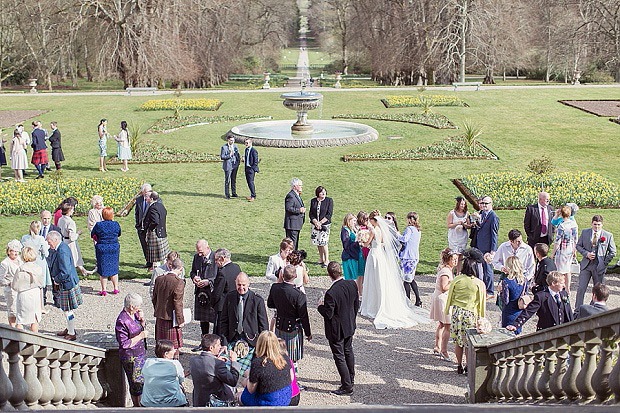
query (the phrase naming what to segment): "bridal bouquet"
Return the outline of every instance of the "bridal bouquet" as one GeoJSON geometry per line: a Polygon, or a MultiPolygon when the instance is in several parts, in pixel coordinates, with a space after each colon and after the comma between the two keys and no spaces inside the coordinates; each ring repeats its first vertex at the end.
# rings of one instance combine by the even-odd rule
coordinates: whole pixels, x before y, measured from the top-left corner
{"type": "Polygon", "coordinates": [[[369,240],[370,236],[370,231],[367,229],[362,229],[358,231],[357,236],[357,241],[359,241],[361,243],[365,243],[369,240]]]}
{"type": "Polygon", "coordinates": [[[486,334],[492,331],[492,327],[491,323],[488,319],[484,317],[479,317],[476,323],[476,329],[478,333],[482,334],[486,334]]]}

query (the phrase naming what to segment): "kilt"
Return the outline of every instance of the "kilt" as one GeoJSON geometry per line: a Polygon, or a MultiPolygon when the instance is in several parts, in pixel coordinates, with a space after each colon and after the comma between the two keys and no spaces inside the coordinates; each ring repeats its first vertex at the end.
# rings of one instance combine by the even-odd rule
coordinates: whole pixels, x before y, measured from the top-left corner
{"type": "Polygon", "coordinates": [[[215,309],[211,306],[209,302],[205,305],[200,305],[198,298],[198,294],[204,294],[203,289],[199,289],[199,293],[195,295],[194,312],[194,320],[204,322],[208,322],[215,323],[216,319],[216,313],[215,309]]]}
{"type": "MultiPolygon", "coordinates": [[[[250,368],[254,353],[255,349],[254,347],[250,346],[249,345],[249,350],[247,355],[243,358],[239,357],[237,361],[241,366],[240,375],[241,376],[250,368]]],[[[233,350],[237,341],[237,340],[230,343],[229,343],[227,347],[229,351],[233,350]]]]}
{"type": "Polygon", "coordinates": [[[167,238],[161,238],[157,237],[155,231],[148,231],[146,236],[147,246],[147,256],[146,258],[147,262],[155,263],[156,262],[161,262],[165,260],[167,255],[170,251],[167,238]]]}
{"type": "Polygon", "coordinates": [[[52,158],[54,162],[61,162],[65,160],[62,148],[53,148],[52,151],[52,158]]]}
{"type": "Polygon", "coordinates": [[[65,290],[61,289],[58,296],[58,306],[61,310],[66,311],[77,309],[83,302],[80,286],[77,283],[74,287],[69,290],[65,290]]]}
{"type": "Polygon", "coordinates": [[[302,325],[298,324],[295,330],[291,332],[287,332],[279,329],[275,329],[275,333],[277,337],[282,339],[286,342],[286,346],[289,357],[293,362],[297,362],[299,360],[303,358],[303,330],[302,325]]]}
{"type": "Polygon", "coordinates": [[[156,317],[155,330],[155,340],[165,339],[173,342],[175,350],[183,346],[183,336],[182,329],[178,327],[173,327],[173,320],[164,320],[156,317]]]}
{"type": "Polygon", "coordinates": [[[42,150],[38,150],[34,151],[31,159],[31,163],[35,165],[45,164],[49,164],[48,158],[47,149],[40,149],[42,150]]]}

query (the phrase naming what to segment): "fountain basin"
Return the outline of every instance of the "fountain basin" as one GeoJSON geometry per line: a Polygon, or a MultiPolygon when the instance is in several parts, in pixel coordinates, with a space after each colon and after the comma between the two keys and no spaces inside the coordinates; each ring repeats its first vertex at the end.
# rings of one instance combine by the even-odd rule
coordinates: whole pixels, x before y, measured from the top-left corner
{"type": "Polygon", "coordinates": [[[291,120],[271,121],[248,123],[233,127],[226,135],[226,137],[232,136],[237,143],[244,143],[246,138],[252,138],[253,145],[258,146],[289,148],[326,147],[341,146],[365,143],[378,139],[378,133],[373,127],[357,123],[344,121],[322,120],[310,121],[313,131],[307,134],[294,133],[291,129],[291,120]]]}

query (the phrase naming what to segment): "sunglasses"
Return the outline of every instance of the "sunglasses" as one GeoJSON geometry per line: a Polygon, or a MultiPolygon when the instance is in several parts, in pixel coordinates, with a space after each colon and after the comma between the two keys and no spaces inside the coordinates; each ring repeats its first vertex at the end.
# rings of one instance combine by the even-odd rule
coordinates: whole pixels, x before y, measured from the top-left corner
{"type": "Polygon", "coordinates": [[[388,216],[386,216],[385,219],[388,220],[392,220],[392,217],[388,216]]]}

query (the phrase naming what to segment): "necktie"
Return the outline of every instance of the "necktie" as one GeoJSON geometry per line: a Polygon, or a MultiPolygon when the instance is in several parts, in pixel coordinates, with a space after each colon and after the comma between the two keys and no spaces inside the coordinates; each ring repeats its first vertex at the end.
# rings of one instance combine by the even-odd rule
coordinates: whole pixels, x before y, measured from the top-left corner
{"type": "Polygon", "coordinates": [[[42,233],[42,237],[45,238],[47,233],[48,228],[44,226],[43,229],[42,233]]]}
{"type": "Polygon", "coordinates": [[[598,239],[597,232],[593,232],[592,242],[592,246],[595,247],[596,247],[598,239]]]}
{"type": "Polygon", "coordinates": [[[558,318],[561,324],[562,320],[562,303],[561,298],[559,293],[558,292],[555,296],[555,300],[558,307],[558,318]]]}
{"type": "Polygon", "coordinates": [[[547,225],[546,208],[541,208],[541,234],[547,235],[547,225]]]}
{"type": "Polygon", "coordinates": [[[487,212],[486,211],[482,211],[481,216],[481,221],[485,222],[484,221],[487,215],[487,212]]]}
{"type": "Polygon", "coordinates": [[[240,334],[243,332],[243,311],[244,309],[243,296],[240,296],[239,302],[238,305],[238,314],[237,333],[240,334]]]}
{"type": "Polygon", "coordinates": [[[246,148],[245,153],[245,166],[248,167],[250,165],[249,160],[249,148],[246,148]]]}

